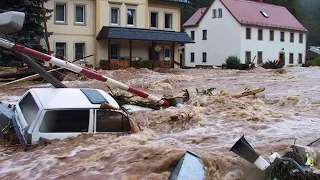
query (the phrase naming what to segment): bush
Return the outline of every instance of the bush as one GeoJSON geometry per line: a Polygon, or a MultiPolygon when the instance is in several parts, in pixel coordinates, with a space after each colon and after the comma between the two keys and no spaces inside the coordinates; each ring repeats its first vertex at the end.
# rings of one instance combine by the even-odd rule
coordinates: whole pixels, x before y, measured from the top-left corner
{"type": "Polygon", "coordinates": [[[302,64],[303,67],[316,66],[320,66],[320,58],[318,58],[316,59],[310,60],[308,61],[304,64],[302,64]]]}
{"type": "Polygon", "coordinates": [[[279,69],[283,68],[284,64],[282,63],[278,60],[270,61],[269,59],[269,61],[263,64],[262,67],[266,69],[279,69]]]}
{"type": "Polygon", "coordinates": [[[100,60],[100,68],[103,70],[107,70],[108,68],[108,61],[106,60],[100,60]]]}
{"type": "Polygon", "coordinates": [[[225,60],[227,69],[239,69],[241,65],[241,63],[240,59],[236,56],[230,56],[225,60]]]}

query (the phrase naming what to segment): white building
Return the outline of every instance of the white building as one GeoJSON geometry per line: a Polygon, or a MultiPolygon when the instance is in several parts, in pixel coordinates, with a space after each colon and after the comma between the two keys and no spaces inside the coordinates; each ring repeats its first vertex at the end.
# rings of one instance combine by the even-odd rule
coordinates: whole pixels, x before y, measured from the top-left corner
{"type": "Polygon", "coordinates": [[[272,60],[277,60],[284,61],[286,65],[295,65],[304,63],[305,59],[307,30],[301,24],[285,7],[272,5],[264,3],[260,0],[260,2],[255,2],[244,0],[213,0],[210,6],[206,8],[201,8],[183,25],[186,31],[195,42],[194,44],[185,44],[185,59],[183,65],[187,67],[221,65],[224,63],[226,58],[233,55],[239,57],[243,63],[253,61],[258,64],[272,60]]]}

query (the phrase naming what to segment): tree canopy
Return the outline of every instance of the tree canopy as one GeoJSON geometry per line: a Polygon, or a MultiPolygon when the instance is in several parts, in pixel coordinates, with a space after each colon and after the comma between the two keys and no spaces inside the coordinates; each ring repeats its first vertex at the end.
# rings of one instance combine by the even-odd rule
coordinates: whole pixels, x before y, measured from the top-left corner
{"type": "MultiPolygon", "coordinates": [[[[320,32],[320,1],[318,0],[264,0],[264,4],[265,3],[284,6],[301,22],[308,31],[308,45],[315,45],[320,46],[320,34],[317,32],[320,32]]],[[[190,4],[185,6],[182,11],[182,23],[186,22],[198,8],[205,7],[207,7],[211,1],[212,0],[189,0],[190,4]]],[[[250,0],[253,1],[258,1],[256,0],[250,0]]]]}
{"type": "MultiPolygon", "coordinates": [[[[40,41],[44,36],[43,28],[41,22],[42,24],[42,9],[40,5],[40,0],[0,0],[0,12],[13,11],[17,11],[26,13],[24,25],[21,31],[12,34],[6,35],[0,35],[1,37],[13,42],[18,43],[38,51],[46,53],[46,50],[40,45],[40,41]]],[[[19,64],[19,62],[15,62],[13,57],[11,53],[1,48],[0,55],[0,65],[14,65],[19,64]]],[[[51,12],[51,10],[46,9],[46,12],[51,12]]],[[[44,0],[45,3],[49,0],[44,0]]],[[[47,19],[51,17],[48,15],[47,19]]]]}

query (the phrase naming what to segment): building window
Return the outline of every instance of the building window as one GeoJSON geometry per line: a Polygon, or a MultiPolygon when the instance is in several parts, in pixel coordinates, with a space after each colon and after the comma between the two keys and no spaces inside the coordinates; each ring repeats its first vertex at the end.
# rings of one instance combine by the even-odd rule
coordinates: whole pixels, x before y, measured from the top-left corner
{"type": "Polygon", "coordinates": [[[302,64],[302,58],[303,60],[302,55],[303,57],[302,53],[299,53],[299,57],[298,62],[300,64],[302,64]]]}
{"type": "Polygon", "coordinates": [[[76,5],[75,7],[76,15],[75,13],[76,17],[75,20],[75,24],[85,24],[85,5],[76,5]]]}
{"type": "Polygon", "coordinates": [[[270,30],[270,41],[274,41],[274,31],[272,30],[270,30]]]}
{"type": "Polygon", "coordinates": [[[251,28],[246,28],[246,39],[251,39],[251,28]]]}
{"type": "Polygon", "coordinates": [[[245,62],[246,64],[250,64],[251,62],[251,52],[250,51],[246,51],[245,54],[245,62]]]}
{"type": "Polygon", "coordinates": [[[168,29],[172,29],[172,14],[167,14],[166,12],[165,17],[165,28],[168,29]]]}
{"type": "Polygon", "coordinates": [[[258,64],[262,64],[263,62],[263,52],[262,51],[258,51],[257,65],[258,64]]]}
{"type": "Polygon", "coordinates": [[[289,64],[293,64],[294,62],[294,55],[295,54],[291,53],[289,55],[289,64]]]}
{"type": "Polygon", "coordinates": [[[269,15],[264,11],[260,11],[262,15],[266,18],[269,18],[269,15]]]}
{"type": "Polygon", "coordinates": [[[195,40],[195,31],[191,31],[191,39],[194,40],[195,40]]]}
{"type": "Polygon", "coordinates": [[[207,54],[208,53],[204,52],[202,54],[202,62],[207,62],[207,54]]]}
{"type": "Polygon", "coordinates": [[[220,7],[218,10],[218,18],[222,18],[222,9],[220,7]]]}
{"type": "Polygon", "coordinates": [[[299,43],[303,43],[303,34],[299,34],[299,43]]]}
{"type": "Polygon", "coordinates": [[[111,60],[112,59],[119,59],[120,55],[120,45],[118,44],[111,44],[110,51],[111,60]]]}
{"type": "Polygon", "coordinates": [[[165,60],[171,60],[171,52],[170,48],[165,48],[164,53],[165,60]]]}
{"type": "Polygon", "coordinates": [[[293,43],[294,43],[294,33],[290,33],[290,42],[293,43]]]}
{"type": "Polygon", "coordinates": [[[258,29],[258,40],[263,40],[263,30],[262,29],[258,29]]]}
{"type": "Polygon", "coordinates": [[[193,52],[189,55],[191,55],[190,58],[190,62],[194,62],[195,56],[195,54],[193,52]]]}
{"type": "Polygon", "coordinates": [[[66,18],[67,17],[66,14],[67,13],[66,8],[66,4],[64,3],[56,3],[55,8],[56,12],[55,10],[55,22],[60,23],[67,23],[66,18]]]}
{"type": "Polygon", "coordinates": [[[114,25],[119,25],[119,13],[120,15],[119,10],[120,12],[119,8],[113,7],[111,9],[111,24],[114,25]]]}
{"type": "Polygon", "coordinates": [[[84,61],[83,57],[85,57],[85,43],[75,43],[75,59],[77,60],[84,61]]]}
{"type": "Polygon", "coordinates": [[[285,41],[285,33],[283,32],[281,32],[280,37],[280,41],[283,42],[285,41]]]}
{"type": "Polygon", "coordinates": [[[216,18],[216,8],[215,10],[214,8],[212,14],[213,12],[212,17],[212,18],[216,18]]]}
{"type": "Polygon", "coordinates": [[[134,9],[128,9],[127,12],[127,25],[131,26],[135,26],[135,18],[136,14],[135,16],[136,10],[134,9]]]}
{"type": "Polygon", "coordinates": [[[56,51],[55,49],[56,56],[59,55],[59,57],[65,57],[66,55],[66,43],[58,42],[56,44],[56,51]]]}
{"type": "Polygon", "coordinates": [[[207,40],[207,30],[203,30],[203,40],[207,40]]]}
{"type": "Polygon", "coordinates": [[[156,28],[158,27],[158,13],[156,12],[151,12],[151,20],[150,18],[151,22],[151,27],[156,28]]]}

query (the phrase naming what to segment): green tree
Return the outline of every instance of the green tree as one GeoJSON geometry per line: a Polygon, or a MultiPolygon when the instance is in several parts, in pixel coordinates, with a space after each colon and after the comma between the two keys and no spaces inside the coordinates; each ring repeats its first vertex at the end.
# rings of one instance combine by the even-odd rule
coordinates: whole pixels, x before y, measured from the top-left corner
{"type": "MultiPolygon", "coordinates": [[[[40,0],[0,0],[0,12],[15,11],[23,12],[26,14],[25,19],[24,25],[21,31],[12,34],[6,35],[0,35],[1,37],[13,42],[18,43],[38,51],[46,53],[46,50],[40,45],[40,41],[44,36],[44,29],[42,26],[42,9],[40,5],[40,0]]],[[[0,49],[0,65],[16,65],[21,63],[15,61],[13,54],[3,49],[0,49]]],[[[53,10],[45,9],[46,13],[49,13],[53,10]]],[[[46,16],[47,21],[52,16],[46,16]]],[[[45,3],[49,0],[44,0],[45,3]]]]}

